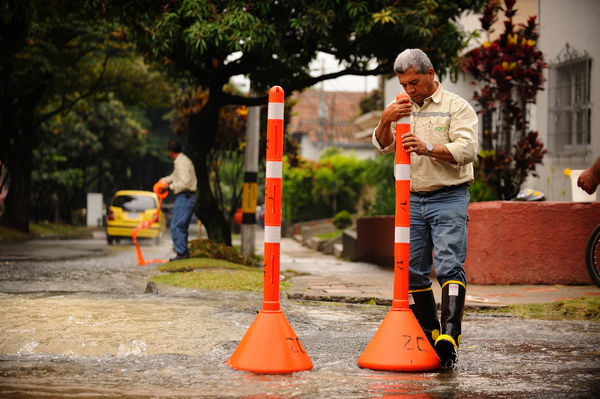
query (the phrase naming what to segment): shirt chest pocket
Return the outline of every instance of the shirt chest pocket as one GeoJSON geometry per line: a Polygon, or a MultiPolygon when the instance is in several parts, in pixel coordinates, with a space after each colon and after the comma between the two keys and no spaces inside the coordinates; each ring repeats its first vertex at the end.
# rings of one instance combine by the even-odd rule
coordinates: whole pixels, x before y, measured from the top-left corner
{"type": "Polygon", "coordinates": [[[434,144],[445,144],[450,142],[449,136],[450,122],[450,116],[443,113],[439,113],[441,114],[429,117],[426,123],[427,138],[434,144]]]}

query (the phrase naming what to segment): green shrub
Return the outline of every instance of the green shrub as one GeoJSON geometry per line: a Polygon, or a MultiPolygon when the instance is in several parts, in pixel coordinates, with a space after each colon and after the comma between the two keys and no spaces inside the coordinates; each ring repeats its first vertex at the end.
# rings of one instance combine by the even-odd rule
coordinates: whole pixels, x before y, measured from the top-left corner
{"type": "Polygon", "coordinates": [[[250,266],[256,266],[261,264],[261,259],[255,256],[253,257],[247,257],[240,253],[238,249],[221,243],[214,242],[210,240],[202,239],[190,240],[189,247],[190,257],[195,258],[205,258],[220,259],[239,264],[250,266]]]}
{"type": "Polygon", "coordinates": [[[487,184],[483,181],[476,178],[474,182],[472,183],[470,189],[470,202],[492,201],[497,200],[497,197],[493,188],[492,188],[487,184]]]}
{"type": "Polygon", "coordinates": [[[365,185],[368,162],[340,153],[339,149],[326,151],[318,163],[302,159],[295,167],[290,166],[288,158],[284,158],[282,190],[282,217],[286,223],[292,223],[331,217],[341,210],[356,212],[359,198],[365,185]]]}
{"type": "Polygon", "coordinates": [[[353,222],[351,214],[347,211],[346,210],[342,210],[335,215],[332,221],[334,225],[337,229],[342,230],[352,225],[353,222]]]}
{"type": "Polygon", "coordinates": [[[371,206],[367,211],[367,215],[393,215],[395,212],[395,189],[394,166],[394,152],[377,156],[375,160],[370,160],[367,169],[367,180],[371,185],[375,186],[376,197],[371,206]]]}

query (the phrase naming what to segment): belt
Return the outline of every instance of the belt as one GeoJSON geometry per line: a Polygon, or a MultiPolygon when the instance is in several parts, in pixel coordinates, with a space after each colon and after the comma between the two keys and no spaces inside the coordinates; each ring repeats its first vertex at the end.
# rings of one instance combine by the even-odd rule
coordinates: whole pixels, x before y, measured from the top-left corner
{"type": "Polygon", "coordinates": [[[411,193],[420,197],[430,197],[437,194],[449,191],[455,189],[466,189],[470,186],[467,182],[462,184],[458,185],[447,186],[437,190],[431,191],[423,191],[419,192],[411,191],[411,193]]]}
{"type": "Polygon", "coordinates": [[[185,190],[183,191],[182,191],[175,195],[186,195],[184,196],[189,197],[191,195],[195,194],[195,191],[185,190]]]}

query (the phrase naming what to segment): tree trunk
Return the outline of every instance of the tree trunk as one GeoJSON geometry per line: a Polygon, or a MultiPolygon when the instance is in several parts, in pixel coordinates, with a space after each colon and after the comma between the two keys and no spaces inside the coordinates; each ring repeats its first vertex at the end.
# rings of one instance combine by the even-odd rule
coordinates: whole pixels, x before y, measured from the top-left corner
{"type": "Polygon", "coordinates": [[[231,246],[231,229],[225,217],[224,210],[220,206],[211,189],[208,163],[208,155],[213,147],[217,133],[220,107],[212,95],[199,113],[192,115],[189,120],[189,141],[192,159],[194,164],[198,182],[195,209],[195,213],[198,218],[207,229],[208,237],[211,241],[218,242],[231,246]]]}

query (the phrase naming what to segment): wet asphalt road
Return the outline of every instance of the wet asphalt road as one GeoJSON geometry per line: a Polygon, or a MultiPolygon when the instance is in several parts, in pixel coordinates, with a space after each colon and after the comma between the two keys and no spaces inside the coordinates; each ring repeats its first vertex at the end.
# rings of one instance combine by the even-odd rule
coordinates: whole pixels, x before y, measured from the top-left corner
{"type": "MultiPolygon", "coordinates": [[[[70,242],[66,247],[80,246],[79,251],[69,252],[62,243],[45,242],[44,256],[37,256],[34,249],[0,247],[0,397],[119,397],[123,398],[180,397],[375,398],[389,397],[474,398],[596,398],[600,389],[600,323],[553,320],[525,320],[504,315],[465,314],[459,364],[453,371],[411,373],[375,371],[358,367],[356,362],[388,311],[387,307],[350,304],[290,301],[282,295],[281,307],[312,361],[314,369],[285,375],[265,375],[231,369],[226,363],[261,307],[262,295],[257,293],[201,291],[160,286],[158,295],[144,294],[146,283],[156,272],[153,267],[138,267],[133,248],[129,243],[107,248],[101,239],[70,242]],[[92,343],[102,350],[94,352],[92,343]]],[[[160,248],[143,245],[144,256],[150,258],[168,256],[170,243],[166,240],[160,248]]]]}

